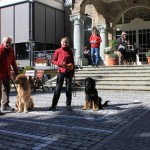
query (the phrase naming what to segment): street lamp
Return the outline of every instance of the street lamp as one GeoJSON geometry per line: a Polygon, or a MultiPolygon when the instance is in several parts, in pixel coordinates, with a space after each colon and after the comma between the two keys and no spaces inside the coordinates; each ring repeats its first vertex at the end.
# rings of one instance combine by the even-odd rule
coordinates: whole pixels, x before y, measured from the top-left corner
{"type": "Polygon", "coordinates": [[[30,66],[33,66],[33,50],[35,46],[35,42],[31,39],[30,39],[26,42],[26,46],[28,53],[29,51],[29,56],[30,66]]]}

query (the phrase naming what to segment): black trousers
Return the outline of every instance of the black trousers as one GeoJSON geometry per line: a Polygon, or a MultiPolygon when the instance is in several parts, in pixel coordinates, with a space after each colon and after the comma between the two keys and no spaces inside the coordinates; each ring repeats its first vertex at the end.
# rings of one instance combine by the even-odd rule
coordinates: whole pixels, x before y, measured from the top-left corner
{"type": "Polygon", "coordinates": [[[87,54],[84,54],[84,58],[86,58],[88,62],[88,65],[91,65],[91,56],[87,54]]]}
{"type": "Polygon", "coordinates": [[[71,72],[66,72],[68,73],[59,73],[57,76],[57,80],[56,87],[53,98],[52,103],[52,107],[56,107],[57,104],[59,99],[62,88],[64,82],[64,78],[66,82],[66,106],[71,106],[72,94],[72,77],[71,72]]]}

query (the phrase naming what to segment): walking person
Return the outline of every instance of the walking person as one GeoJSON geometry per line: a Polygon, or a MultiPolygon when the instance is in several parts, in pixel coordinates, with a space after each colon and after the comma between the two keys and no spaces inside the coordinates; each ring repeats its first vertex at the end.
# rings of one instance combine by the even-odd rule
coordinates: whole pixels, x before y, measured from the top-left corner
{"type": "Polygon", "coordinates": [[[100,43],[102,42],[101,35],[100,37],[98,29],[94,27],[92,31],[92,35],[91,35],[89,40],[91,45],[91,54],[92,66],[94,66],[98,67],[99,62],[100,58],[99,49],[100,51],[100,43]]]}
{"type": "Polygon", "coordinates": [[[58,73],[57,77],[56,88],[53,96],[51,108],[50,106],[49,111],[54,111],[56,108],[60,95],[64,81],[65,78],[66,82],[66,108],[69,112],[70,111],[72,110],[71,106],[72,96],[72,79],[74,76],[74,62],[73,53],[71,49],[69,47],[69,41],[67,37],[63,37],[61,40],[61,47],[55,51],[54,56],[51,62],[56,65],[58,66],[58,73]]]}
{"type": "Polygon", "coordinates": [[[10,87],[11,71],[11,67],[12,67],[16,75],[18,74],[18,70],[14,53],[14,51],[11,45],[12,41],[12,38],[9,36],[5,36],[7,37],[4,37],[1,45],[0,46],[0,101],[1,111],[14,111],[14,108],[10,107],[9,104],[9,99],[10,87]]]}

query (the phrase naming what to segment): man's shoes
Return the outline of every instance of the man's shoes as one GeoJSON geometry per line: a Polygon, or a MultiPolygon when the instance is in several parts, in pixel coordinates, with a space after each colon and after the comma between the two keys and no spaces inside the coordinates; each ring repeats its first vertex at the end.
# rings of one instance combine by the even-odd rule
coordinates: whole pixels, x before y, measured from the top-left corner
{"type": "Polygon", "coordinates": [[[47,110],[51,111],[55,111],[56,109],[57,108],[52,106],[47,110]]]}
{"type": "Polygon", "coordinates": [[[66,108],[68,111],[72,111],[72,110],[71,106],[67,106],[66,108]]]}
{"type": "Polygon", "coordinates": [[[8,105],[6,107],[5,105],[1,107],[1,111],[11,111],[11,112],[16,110],[8,105]]]}
{"type": "Polygon", "coordinates": [[[100,68],[98,67],[100,66],[96,65],[97,68],[100,68]]]}

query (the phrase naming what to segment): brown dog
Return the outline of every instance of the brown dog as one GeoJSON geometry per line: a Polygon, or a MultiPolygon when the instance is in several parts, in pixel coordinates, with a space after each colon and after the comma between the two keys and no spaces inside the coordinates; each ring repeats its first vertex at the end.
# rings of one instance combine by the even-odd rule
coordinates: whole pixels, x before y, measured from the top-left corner
{"type": "Polygon", "coordinates": [[[18,95],[17,96],[16,104],[17,112],[26,112],[24,113],[28,112],[29,109],[33,109],[34,108],[34,104],[32,99],[31,96],[31,89],[30,84],[27,78],[28,77],[23,74],[21,74],[17,76],[15,81],[14,82],[16,85],[18,95]]]}

